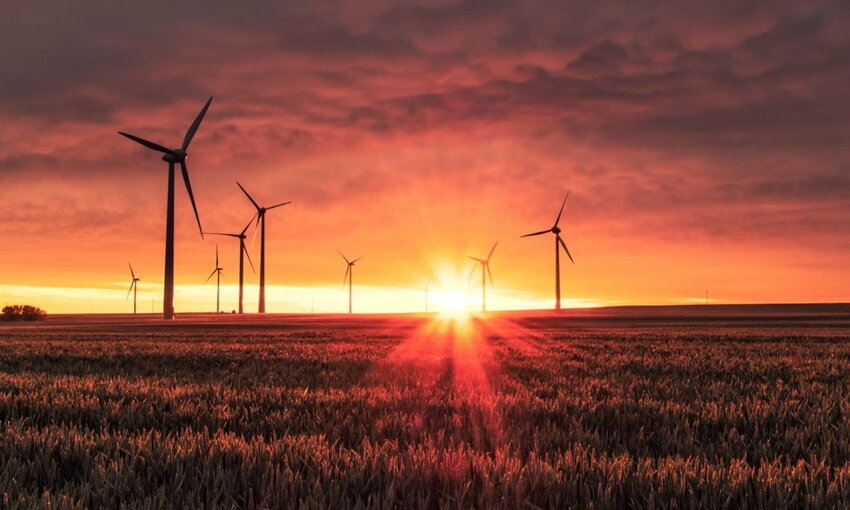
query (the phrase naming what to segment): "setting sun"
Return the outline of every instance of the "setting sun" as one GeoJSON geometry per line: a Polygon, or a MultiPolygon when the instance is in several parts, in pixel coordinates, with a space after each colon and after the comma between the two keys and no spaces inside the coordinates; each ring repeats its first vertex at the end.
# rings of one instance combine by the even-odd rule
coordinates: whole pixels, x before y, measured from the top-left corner
{"type": "Polygon", "coordinates": [[[430,298],[436,306],[436,310],[445,313],[465,312],[468,308],[468,297],[466,293],[460,290],[453,289],[449,290],[431,292],[430,298]]]}

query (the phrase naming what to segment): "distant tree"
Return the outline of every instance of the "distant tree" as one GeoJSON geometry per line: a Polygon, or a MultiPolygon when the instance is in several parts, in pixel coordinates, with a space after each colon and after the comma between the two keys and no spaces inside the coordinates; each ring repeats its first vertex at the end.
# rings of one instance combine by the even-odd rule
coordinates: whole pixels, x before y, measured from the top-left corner
{"type": "Polygon", "coordinates": [[[29,305],[7,305],[2,310],[2,319],[6,321],[23,320],[28,321],[43,320],[47,317],[47,313],[40,308],[29,305]]]}

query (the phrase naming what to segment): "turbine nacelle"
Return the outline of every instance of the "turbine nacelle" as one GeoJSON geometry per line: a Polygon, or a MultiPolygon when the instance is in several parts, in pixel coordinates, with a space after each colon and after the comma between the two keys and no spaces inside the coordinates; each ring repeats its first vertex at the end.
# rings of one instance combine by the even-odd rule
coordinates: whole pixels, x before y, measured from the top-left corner
{"type": "Polygon", "coordinates": [[[559,227],[555,226],[550,231],[556,235],[557,235],[561,233],[561,229],[559,227]]]}
{"type": "Polygon", "coordinates": [[[180,163],[185,161],[187,157],[186,151],[182,149],[172,149],[170,153],[165,153],[162,157],[163,160],[170,163],[180,163]]]}

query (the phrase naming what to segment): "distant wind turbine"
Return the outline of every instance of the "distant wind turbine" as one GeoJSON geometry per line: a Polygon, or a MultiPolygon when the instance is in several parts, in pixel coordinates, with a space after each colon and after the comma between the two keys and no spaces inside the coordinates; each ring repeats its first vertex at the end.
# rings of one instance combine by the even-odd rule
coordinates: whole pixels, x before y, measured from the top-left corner
{"type": "Polygon", "coordinates": [[[140,279],[135,274],[131,265],[132,264],[127,263],[130,269],[131,275],[131,281],[127,296],[125,299],[129,298],[130,292],[134,293],[133,294],[134,300],[133,314],[135,315],[137,312],[137,286],[140,279]]]}
{"type": "Polygon", "coordinates": [[[221,275],[223,268],[220,267],[218,247],[216,243],[216,250],[215,269],[211,273],[205,282],[207,284],[214,274],[217,276],[216,310],[216,314],[220,313],[220,285],[221,275]]]}
{"type": "Polygon", "coordinates": [[[555,309],[561,309],[560,273],[560,247],[562,247],[574,265],[574,261],[566,244],[560,236],[561,230],[558,226],[566,201],[569,195],[569,190],[565,197],[553,227],[549,229],[521,236],[522,237],[527,237],[540,235],[552,232],[555,236],[555,284],[556,294],[555,309]]]}
{"type": "Polygon", "coordinates": [[[162,159],[168,163],[168,180],[166,226],[163,313],[163,319],[172,319],[174,315],[173,299],[174,295],[174,197],[175,163],[180,165],[185,186],[191,202],[200,232],[203,238],[203,232],[192,190],[186,164],[187,150],[212,101],[211,96],[186,132],[181,148],[170,149],[158,144],[124,132],[119,131],[120,134],[150,149],[163,153],[162,159]]]}
{"type": "MultiPolygon", "coordinates": [[[[467,257],[479,263],[481,267],[482,295],[482,312],[486,312],[486,276],[489,276],[492,287],[494,285],[491,270],[490,272],[489,262],[498,243],[498,240],[491,249],[486,259],[482,259],[470,256],[467,257]],[[485,276],[485,268],[487,273],[485,276]]],[[[470,276],[471,276],[475,269],[473,266],[470,276]]]]}
{"type": "Polygon", "coordinates": [[[348,295],[349,299],[348,308],[348,313],[352,315],[352,299],[353,271],[353,267],[357,261],[361,260],[363,256],[357,258],[351,261],[344,256],[342,252],[338,251],[347,264],[347,268],[345,273],[343,285],[345,285],[346,280],[348,281],[349,289],[348,295]]]}
{"type": "Polygon", "coordinates": [[[269,210],[292,203],[291,201],[281,203],[268,207],[261,207],[241,185],[242,184],[236,183],[257,210],[256,216],[258,224],[260,228],[261,245],[260,250],[260,273],[258,313],[265,313],[266,309],[265,304],[265,213],[269,210]]]}
{"type": "Polygon", "coordinates": [[[244,271],[244,258],[247,257],[253,272],[254,268],[247,249],[245,245],[246,233],[247,230],[253,221],[253,216],[250,222],[244,227],[242,231],[236,234],[228,233],[210,232],[209,235],[215,235],[233,237],[239,239],[239,290],[238,313],[244,313],[243,306],[244,271]]]}

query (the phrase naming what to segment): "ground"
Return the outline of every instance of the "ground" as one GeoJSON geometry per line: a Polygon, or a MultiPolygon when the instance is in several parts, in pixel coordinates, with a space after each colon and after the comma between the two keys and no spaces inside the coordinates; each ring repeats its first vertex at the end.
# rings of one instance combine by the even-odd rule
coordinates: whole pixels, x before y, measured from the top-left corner
{"type": "Polygon", "coordinates": [[[715,508],[848,507],[850,498],[850,306],[624,309],[605,312],[519,313],[439,316],[182,316],[167,324],[151,316],[63,316],[37,324],[0,325],[0,489],[4,508],[386,508],[715,508]]]}

